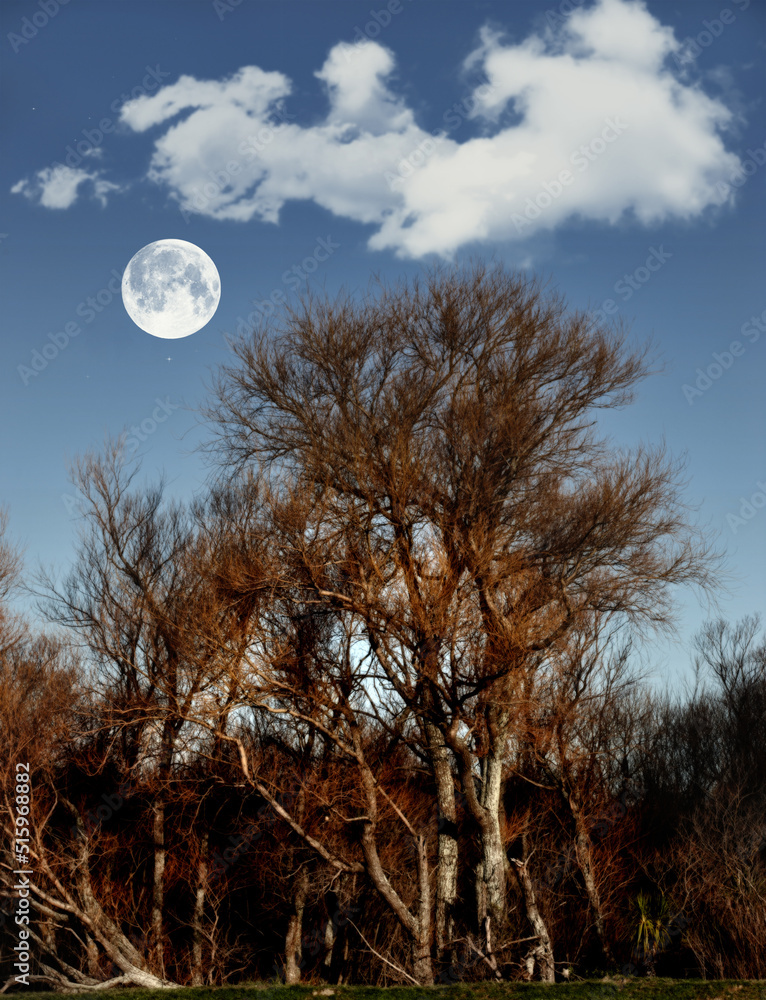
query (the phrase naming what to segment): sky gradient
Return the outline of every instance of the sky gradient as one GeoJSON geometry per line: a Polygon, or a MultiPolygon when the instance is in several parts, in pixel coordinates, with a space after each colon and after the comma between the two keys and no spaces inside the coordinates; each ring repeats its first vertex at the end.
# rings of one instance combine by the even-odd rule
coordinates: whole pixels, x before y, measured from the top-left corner
{"type": "MultiPolygon", "coordinates": [[[[687,456],[688,496],[728,553],[729,592],[720,594],[721,611],[731,619],[766,609],[766,288],[764,284],[766,125],[763,106],[766,6],[761,0],[564,3],[420,0],[241,0],[45,0],[5,3],[0,6],[3,84],[0,267],[3,284],[0,396],[4,426],[0,499],[31,571],[39,562],[64,570],[72,554],[78,523],[77,497],[68,482],[67,462],[124,430],[149,479],[164,472],[171,495],[187,497],[202,489],[209,471],[195,447],[207,436],[196,411],[215,366],[230,358],[226,340],[277,311],[285,300],[305,290],[362,292],[373,273],[393,282],[440,260],[492,259],[541,275],[571,304],[629,324],[632,343],[652,339],[664,369],[642,385],[637,403],[604,424],[620,445],[666,440],[672,454],[687,456]],[[124,311],[119,290],[123,270],[138,249],[161,238],[192,241],[213,259],[221,278],[221,304],[209,325],[184,340],[161,340],[141,331],[124,311]]],[[[688,641],[708,614],[693,593],[683,593],[680,643],[654,646],[649,664],[661,680],[687,676],[688,641]]]]}

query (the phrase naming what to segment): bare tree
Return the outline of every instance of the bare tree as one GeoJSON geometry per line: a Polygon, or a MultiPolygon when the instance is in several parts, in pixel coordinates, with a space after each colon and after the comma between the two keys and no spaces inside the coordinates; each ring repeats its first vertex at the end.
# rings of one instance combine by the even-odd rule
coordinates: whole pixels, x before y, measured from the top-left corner
{"type": "MultiPolygon", "coordinates": [[[[537,689],[529,719],[528,741],[511,766],[517,775],[539,787],[547,786],[560,795],[570,819],[573,864],[579,871],[591,913],[592,923],[608,966],[617,965],[606,920],[610,902],[622,888],[607,864],[599,866],[597,843],[604,837],[612,822],[598,818],[616,803],[619,820],[625,812],[625,763],[639,742],[648,707],[641,695],[638,676],[631,663],[632,643],[610,648],[614,636],[600,628],[597,619],[592,634],[581,631],[571,634],[568,646],[550,658],[545,670],[536,678],[537,689]]],[[[633,802],[637,795],[635,787],[629,790],[633,802]]]]}
{"type": "Polygon", "coordinates": [[[3,859],[0,865],[2,895],[12,898],[17,877],[13,851],[15,806],[12,801],[15,761],[28,761],[32,790],[30,812],[30,856],[29,897],[32,915],[28,930],[36,952],[37,971],[29,979],[67,990],[96,988],[106,983],[160,987],[167,984],[148,969],[144,958],[115,919],[112,902],[96,892],[92,861],[99,837],[88,830],[82,816],[61,786],[60,778],[73,747],[72,723],[87,710],[87,699],[78,679],[76,666],[56,642],[42,639],[17,647],[0,661],[0,732],[2,736],[2,823],[3,859]],[[110,979],[97,969],[98,954],[106,957],[118,973],[110,979]],[[82,942],[82,961],[72,947],[71,942],[82,942]]]}
{"type": "Polygon", "coordinates": [[[333,543],[326,563],[310,566],[312,596],[358,619],[380,674],[421,729],[420,744],[437,783],[441,828],[438,890],[442,947],[455,894],[458,855],[448,827],[454,812],[453,777],[443,754],[449,749],[460,777],[466,807],[480,838],[482,857],[477,873],[478,926],[484,930],[484,952],[503,946],[507,920],[507,876],[514,870],[538,944],[536,961],[544,980],[554,976],[552,946],[525,873],[526,859],[506,857],[501,807],[506,749],[523,727],[531,679],[573,632],[587,627],[594,614],[639,626],[664,627],[671,621],[673,585],[710,582],[708,547],[689,521],[681,493],[680,468],[658,448],[619,453],[596,435],[595,418],[600,408],[624,406],[647,371],[646,352],[630,352],[623,333],[566,310],[563,302],[524,277],[479,265],[469,270],[452,269],[360,301],[319,302],[310,298],[284,317],[282,328],[261,330],[235,347],[238,363],[222,368],[208,412],[219,431],[215,446],[235,470],[253,468],[317,499],[311,533],[333,543]]]}
{"type": "MultiPolygon", "coordinates": [[[[77,559],[62,584],[45,578],[38,587],[50,618],[71,640],[34,639],[0,600],[0,751],[4,762],[34,746],[33,928],[39,981],[66,989],[211,983],[272,970],[294,984],[309,975],[426,984],[445,977],[538,978],[551,982],[574,940],[613,965],[631,932],[631,892],[646,885],[699,918],[684,939],[705,968],[746,974],[749,950],[761,947],[763,852],[758,821],[763,805],[763,649],[756,622],[709,625],[698,642],[699,687],[685,704],[651,702],[632,679],[628,641],[673,625],[674,587],[710,584],[714,557],[684,503],[680,467],[661,447],[619,451],[599,434],[599,411],[625,405],[649,368],[645,352],[631,350],[624,330],[601,326],[524,276],[479,266],[444,270],[358,299],[308,300],[236,347],[237,361],[220,371],[211,409],[224,476],[205,498],[187,505],[167,501],[161,486],[141,484],[117,441],[78,462],[73,472],[86,504],[77,559]],[[612,834],[599,830],[635,774],[646,781],[648,794],[612,834]],[[91,823],[88,804],[103,793],[122,811],[119,823],[91,823]],[[557,851],[562,883],[540,874],[557,851]]],[[[2,763],[0,888],[12,894],[10,770],[2,763]]],[[[0,595],[17,562],[8,546],[0,551],[0,595]]]]}
{"type": "MultiPolygon", "coordinates": [[[[428,842],[431,837],[428,828],[410,818],[385,778],[387,759],[399,739],[396,733],[396,706],[374,701],[368,686],[376,683],[364,658],[354,651],[360,635],[355,614],[314,601],[316,572],[325,572],[329,539],[315,533],[315,498],[301,490],[293,493],[275,493],[264,495],[264,531],[253,539],[254,547],[247,553],[238,526],[233,524],[233,537],[239,549],[231,574],[230,592],[270,593],[248,625],[248,648],[238,663],[233,663],[238,706],[267,712],[291,731],[290,743],[306,745],[304,759],[313,780],[303,779],[297,801],[288,809],[279,802],[275,791],[255,771],[242,736],[234,734],[224,737],[238,746],[244,779],[318,856],[339,874],[365,873],[409,940],[414,981],[425,984],[433,982],[430,948],[432,915],[428,842]],[[411,905],[386,868],[381,841],[385,824],[394,823],[413,844],[412,859],[415,899],[411,905]],[[322,832],[314,833],[300,817],[310,798],[346,829],[347,850],[340,854],[322,832]],[[351,788],[338,788],[331,775],[320,777],[328,761],[339,761],[355,776],[351,788]],[[386,747],[376,740],[376,722],[391,734],[386,747]]],[[[293,958],[286,968],[293,979],[296,974],[293,958]]]]}
{"type": "Polygon", "coordinates": [[[671,821],[660,828],[670,850],[645,853],[644,864],[666,896],[677,901],[688,924],[684,938],[705,974],[759,978],[764,975],[766,947],[766,682],[766,649],[758,616],[748,616],[733,625],[721,619],[706,624],[695,640],[697,686],[686,703],[663,703],[656,719],[656,735],[648,768],[651,790],[662,805],[672,799],[671,821]]]}
{"type": "MultiPolygon", "coordinates": [[[[147,797],[153,856],[149,924],[150,965],[157,982],[165,981],[165,875],[168,860],[166,834],[168,799],[182,763],[194,752],[205,730],[186,723],[195,700],[207,702],[216,690],[226,652],[226,636],[219,630],[213,636],[206,577],[196,571],[204,561],[205,539],[196,531],[194,518],[181,506],[163,504],[162,488],[130,489],[137,470],[124,463],[120,441],[108,443],[104,456],[88,455],[77,463],[73,477],[86,502],[77,563],[61,587],[43,574],[38,586],[48,618],[78,636],[92,692],[90,713],[80,721],[80,737],[98,748],[92,765],[96,771],[117,768],[123,782],[138,783],[147,797]]],[[[75,822],[81,843],[79,854],[92,851],[88,830],[75,822]]],[[[199,873],[196,893],[204,912],[204,872],[199,873]]]]}

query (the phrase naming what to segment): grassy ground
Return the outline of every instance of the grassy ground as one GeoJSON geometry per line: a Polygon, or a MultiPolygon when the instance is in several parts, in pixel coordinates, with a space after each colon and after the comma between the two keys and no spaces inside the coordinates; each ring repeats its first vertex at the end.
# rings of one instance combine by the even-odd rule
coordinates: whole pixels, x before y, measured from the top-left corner
{"type": "Polygon", "coordinates": [[[741,1000],[766,1000],[766,981],[716,981],[628,978],[616,977],[611,979],[585,981],[548,986],[541,984],[504,984],[476,983],[431,987],[393,987],[385,989],[357,986],[276,986],[268,984],[249,984],[236,987],[206,988],[185,988],[181,990],[113,990],[80,994],[65,994],[22,990],[24,997],[42,1000],[70,1000],[87,997],[102,1000],[181,1000],[326,1000],[455,1000],[550,1000],[553,993],[557,1000],[605,1000],[618,997],[622,1000],[741,1000]]]}

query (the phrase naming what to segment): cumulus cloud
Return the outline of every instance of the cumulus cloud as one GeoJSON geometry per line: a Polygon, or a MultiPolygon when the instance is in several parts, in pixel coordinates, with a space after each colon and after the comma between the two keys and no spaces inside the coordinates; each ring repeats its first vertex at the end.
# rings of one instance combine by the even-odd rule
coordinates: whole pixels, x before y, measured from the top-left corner
{"type": "Polygon", "coordinates": [[[691,217],[727,200],[731,175],[739,168],[739,158],[726,150],[722,135],[735,117],[731,109],[690,80],[679,40],[637,0],[597,0],[559,23],[513,43],[485,28],[464,66],[484,82],[451,108],[438,109],[443,127],[427,132],[394,86],[395,56],[372,40],[336,44],[315,76],[326,93],[327,112],[319,121],[301,126],[289,112],[291,81],[283,74],[247,65],[223,80],[201,80],[188,76],[123,105],[121,121],[135,132],[157,131],[147,177],[165,189],[183,211],[222,220],[278,222],[281,208],[291,200],[313,201],[337,216],[374,226],[368,246],[415,258],[432,252],[448,256],[466,242],[520,240],[579,218],[611,225],[627,217],[644,224],[691,217]]]}
{"type": "Polygon", "coordinates": [[[73,168],[59,163],[51,167],[41,169],[31,178],[25,178],[17,182],[11,189],[11,193],[21,194],[44,207],[54,209],[67,209],[77,201],[82,185],[90,186],[92,195],[105,207],[109,192],[119,190],[119,186],[101,177],[99,172],[90,172],[82,168],[73,168]]]}

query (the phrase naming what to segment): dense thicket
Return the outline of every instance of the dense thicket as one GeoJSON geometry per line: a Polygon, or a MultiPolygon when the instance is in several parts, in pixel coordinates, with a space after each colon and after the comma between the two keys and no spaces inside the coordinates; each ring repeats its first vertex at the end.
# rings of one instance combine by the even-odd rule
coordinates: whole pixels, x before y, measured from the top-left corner
{"type": "MultiPolygon", "coordinates": [[[[268,978],[378,983],[530,978],[547,980],[599,970],[766,977],[766,652],[757,619],[707,625],[695,644],[695,689],[675,700],[651,691],[635,674],[633,644],[671,625],[675,587],[710,584],[716,560],[688,517],[676,464],[660,448],[622,452],[596,433],[598,410],[625,405],[648,366],[619,330],[601,328],[525,278],[478,267],[435,274],[362,301],[311,302],[235,347],[236,361],[219,373],[209,410],[221,474],[205,497],[187,505],[166,502],[160,488],[139,484],[116,442],[78,462],[73,475],[85,502],[77,560],[64,580],[35,583],[53,631],[38,637],[0,607],[1,975],[12,982],[16,939],[13,841],[17,762],[30,762],[31,981],[75,988],[103,984],[216,983],[268,978]]],[[[11,583],[18,566],[9,547],[0,548],[0,586],[11,583]]]]}

